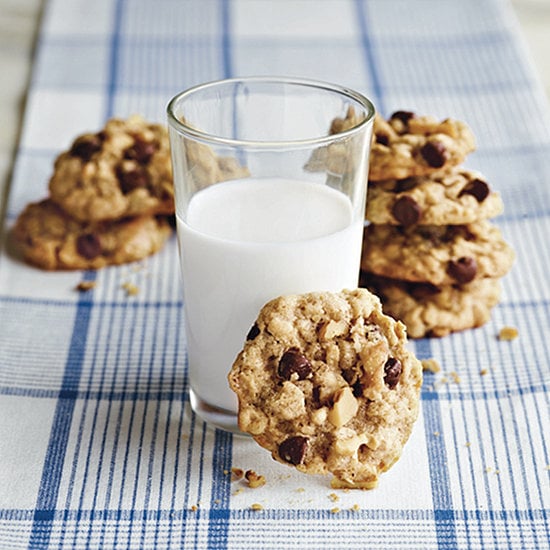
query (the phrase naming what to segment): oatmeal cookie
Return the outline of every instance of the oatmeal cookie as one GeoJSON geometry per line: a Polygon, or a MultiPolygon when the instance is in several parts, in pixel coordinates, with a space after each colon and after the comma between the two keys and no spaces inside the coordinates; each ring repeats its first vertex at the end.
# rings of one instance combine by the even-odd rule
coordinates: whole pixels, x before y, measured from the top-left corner
{"type": "MultiPolygon", "coordinates": [[[[348,136],[339,139],[328,145],[315,149],[304,168],[312,172],[326,172],[329,184],[350,193],[349,187],[354,180],[359,165],[364,168],[363,164],[355,153],[357,148],[361,148],[364,138],[360,136],[348,136]]],[[[330,135],[339,134],[357,126],[364,120],[364,116],[355,112],[354,108],[350,106],[347,111],[345,117],[337,117],[332,120],[329,130],[330,135]]],[[[370,139],[371,129],[367,129],[367,139],[370,139]]]]}
{"type": "Polygon", "coordinates": [[[406,228],[399,226],[370,224],[365,228],[361,264],[363,270],[377,275],[414,282],[427,282],[438,286],[442,285],[465,284],[480,278],[498,278],[506,274],[512,266],[515,255],[513,250],[503,238],[500,229],[485,220],[477,223],[455,226],[417,225],[406,228]]]}
{"type": "Polygon", "coordinates": [[[461,164],[467,155],[476,148],[473,133],[465,123],[448,118],[440,122],[432,116],[418,116],[408,111],[396,111],[387,121],[377,115],[374,122],[374,133],[370,156],[369,178],[373,181],[392,179],[402,179],[414,176],[421,176],[461,164]]]}
{"type": "Polygon", "coordinates": [[[125,120],[112,118],[99,133],[84,133],[75,139],[69,150],[62,153],[57,157],[49,184],[50,195],[53,200],[73,217],[81,221],[95,222],[139,215],[174,214],[174,196],[168,133],[163,125],[146,122],[142,117],[135,115],[125,120]]]}
{"type": "Polygon", "coordinates": [[[446,172],[438,172],[428,176],[420,176],[397,180],[393,179],[370,183],[368,189],[366,218],[373,223],[409,226],[414,224],[429,225],[457,225],[471,223],[496,216],[502,212],[503,204],[499,194],[493,191],[480,173],[461,168],[454,168],[446,172]]]}
{"type": "Polygon", "coordinates": [[[144,216],[94,224],[80,222],[69,216],[49,198],[37,203],[29,204],[20,215],[12,230],[13,239],[27,262],[47,270],[97,269],[105,266],[126,263],[142,259],[160,249],[172,232],[169,224],[165,219],[151,216],[144,216]]]}
{"type": "Polygon", "coordinates": [[[411,283],[374,276],[370,274],[362,273],[361,284],[379,296],[385,313],[401,321],[406,325],[408,334],[411,338],[442,337],[454,332],[481,326],[489,321],[492,309],[500,300],[501,285],[498,279],[488,278],[476,280],[468,284],[437,286],[426,283],[411,283]]]}
{"type": "Polygon", "coordinates": [[[337,293],[321,292],[279,297],[264,305],[229,375],[229,382],[239,399],[239,425],[242,430],[251,434],[260,445],[270,451],[275,460],[292,465],[302,472],[316,474],[333,473],[333,487],[370,488],[376,486],[379,474],[389,469],[400,456],[418,414],[419,393],[422,380],[422,365],[406,347],[407,339],[404,325],[383,314],[379,299],[364,288],[337,293]]]}
{"type": "Polygon", "coordinates": [[[188,168],[188,174],[193,180],[196,189],[200,189],[212,184],[225,181],[249,177],[250,173],[247,167],[240,165],[236,159],[226,156],[217,156],[209,146],[201,143],[188,140],[186,144],[186,157],[188,168]]]}

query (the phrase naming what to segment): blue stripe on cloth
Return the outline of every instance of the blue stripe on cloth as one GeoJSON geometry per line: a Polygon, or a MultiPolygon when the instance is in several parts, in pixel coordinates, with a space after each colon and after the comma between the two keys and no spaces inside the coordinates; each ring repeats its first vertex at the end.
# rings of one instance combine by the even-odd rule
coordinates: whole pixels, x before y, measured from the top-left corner
{"type": "Polygon", "coordinates": [[[227,473],[231,470],[232,452],[232,441],[233,437],[230,433],[217,429],[215,432],[214,454],[212,462],[213,478],[209,517],[208,536],[208,548],[213,548],[220,549],[227,548],[230,513],[229,505],[230,495],[230,488],[231,476],[227,473]]]}
{"type": "Polygon", "coordinates": [[[379,70],[374,53],[374,47],[369,28],[369,22],[366,11],[367,6],[365,0],[356,0],[355,5],[359,27],[362,46],[365,56],[366,73],[370,75],[372,82],[372,89],[370,93],[372,96],[372,100],[378,112],[385,113],[385,108],[382,88],[379,70]]]}
{"type": "Polygon", "coordinates": [[[233,64],[232,57],[231,36],[230,37],[231,30],[230,7],[230,0],[219,0],[221,9],[221,30],[222,44],[221,44],[223,59],[223,78],[230,78],[233,74],[233,64]]]}
{"type": "MultiPolygon", "coordinates": [[[[56,506],[63,469],[64,460],[76,401],[72,395],[73,388],[77,388],[81,373],[91,315],[91,310],[87,299],[77,303],[74,326],[60,392],[53,418],[49,441],[45,456],[31,533],[29,539],[29,549],[47,546],[50,538],[54,513],[56,506]]],[[[93,281],[96,275],[92,273],[85,273],[84,280],[93,281]]]]}
{"type": "Polygon", "coordinates": [[[114,106],[117,84],[117,78],[119,66],[120,44],[120,31],[123,19],[123,0],[115,0],[114,4],[113,19],[113,27],[111,36],[109,68],[109,77],[107,83],[107,95],[106,118],[111,117],[115,111],[114,106]]]}
{"type": "MultiPolygon", "coordinates": [[[[339,514],[335,514],[329,509],[307,508],[279,508],[256,510],[246,508],[229,510],[228,517],[232,520],[257,517],[272,521],[291,520],[332,519],[337,521],[343,517],[341,516],[386,521],[434,520],[435,512],[431,509],[387,509],[366,507],[356,510],[340,510],[339,514]]],[[[138,515],[143,518],[155,518],[159,520],[178,520],[196,517],[197,512],[187,508],[150,510],[116,509],[79,510],[58,509],[42,513],[46,517],[52,517],[56,521],[110,521],[129,520],[138,515]]],[[[454,511],[455,520],[475,520],[479,522],[490,522],[494,521],[507,522],[513,521],[546,522],[550,519],[550,509],[502,509],[480,509],[470,510],[462,509],[454,511]]],[[[0,508],[0,521],[20,520],[28,521],[33,519],[37,512],[27,509],[0,508]]],[[[218,512],[211,512],[212,517],[221,516],[218,512]]],[[[526,525],[526,532],[531,531],[530,527],[526,525]]]]}
{"type": "MultiPolygon", "coordinates": [[[[47,547],[52,533],[54,512],[57,502],[63,470],[63,466],[70,432],[76,400],[71,394],[78,386],[82,372],[82,368],[91,316],[91,303],[87,297],[82,296],[77,303],[73,330],[60,393],[53,418],[49,441],[45,457],[28,547],[32,550],[38,547],[47,547]]],[[[118,37],[121,23],[121,0],[115,0],[114,9],[110,65],[107,94],[106,117],[110,117],[112,113],[117,65],[118,37]]],[[[93,282],[96,278],[96,272],[84,272],[83,280],[93,282]]]]}
{"type": "MultiPolygon", "coordinates": [[[[447,466],[447,454],[443,437],[433,437],[434,433],[443,434],[440,403],[438,393],[424,385],[422,391],[423,411],[432,495],[436,533],[439,548],[450,549],[458,548],[455,518],[453,507],[450,484],[447,466]]],[[[431,343],[429,339],[415,340],[415,347],[416,355],[420,360],[432,357],[431,343]]]]}

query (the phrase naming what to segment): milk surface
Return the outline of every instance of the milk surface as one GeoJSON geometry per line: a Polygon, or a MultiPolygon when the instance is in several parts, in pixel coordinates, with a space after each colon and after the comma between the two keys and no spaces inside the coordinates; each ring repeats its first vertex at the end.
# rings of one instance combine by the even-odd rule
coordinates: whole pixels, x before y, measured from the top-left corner
{"type": "Polygon", "coordinates": [[[363,219],[352,221],[352,206],[348,197],[326,185],[299,180],[246,178],[213,185],[195,194],[189,203],[186,222],[177,218],[183,285],[190,382],[194,392],[207,403],[231,411],[236,411],[237,401],[227,382],[227,375],[261,307],[269,300],[280,295],[325,290],[336,291],[357,286],[360,261],[363,219]]]}

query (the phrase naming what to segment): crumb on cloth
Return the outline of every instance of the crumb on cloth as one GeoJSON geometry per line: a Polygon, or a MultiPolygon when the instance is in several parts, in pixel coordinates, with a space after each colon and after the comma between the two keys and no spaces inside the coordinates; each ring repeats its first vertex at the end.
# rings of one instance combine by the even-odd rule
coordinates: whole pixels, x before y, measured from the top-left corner
{"type": "Polygon", "coordinates": [[[81,281],[75,286],[75,290],[79,292],[86,292],[91,290],[96,287],[96,281],[81,281]]]}
{"type": "Polygon", "coordinates": [[[440,372],[441,368],[440,364],[439,363],[436,359],[432,358],[428,358],[428,359],[421,360],[422,367],[423,371],[427,371],[431,372],[435,374],[440,372]]]}
{"type": "Polygon", "coordinates": [[[498,336],[499,341],[510,341],[516,339],[519,335],[518,329],[514,327],[509,326],[505,326],[500,329],[498,336]]]}

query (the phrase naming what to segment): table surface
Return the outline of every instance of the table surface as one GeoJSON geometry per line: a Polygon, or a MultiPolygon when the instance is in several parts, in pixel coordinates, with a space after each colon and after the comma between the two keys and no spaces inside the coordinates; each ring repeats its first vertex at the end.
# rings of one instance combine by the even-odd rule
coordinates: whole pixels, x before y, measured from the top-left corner
{"type": "Polygon", "coordinates": [[[479,148],[467,161],[487,175],[502,195],[507,210],[495,221],[517,252],[517,264],[503,282],[503,298],[487,326],[441,339],[410,342],[419,358],[436,357],[444,370],[425,374],[420,417],[402,457],[374,491],[331,491],[326,479],[306,477],[275,462],[253,443],[205,426],[189,410],[184,369],[185,349],[179,345],[183,314],[175,241],[146,262],[88,273],[44,273],[24,265],[0,248],[0,548],[180,547],[191,548],[279,548],[325,548],[550,548],[549,362],[550,292],[547,281],[550,268],[550,229],[550,81],[549,52],[550,2],[543,0],[295,0],[174,1],[0,0],[0,65],[2,69],[0,145],[1,237],[27,202],[42,199],[54,157],[79,130],[98,127],[106,113],[124,115],[137,111],[161,120],[165,98],[177,90],[176,67],[192,81],[215,79],[241,70],[281,72],[284,63],[357,88],[374,97],[381,112],[410,107],[466,120],[475,129],[479,148]],[[252,490],[226,475],[232,466],[250,468],[266,476],[267,486],[252,490]],[[518,327],[520,338],[501,343],[495,335],[505,325],[518,327]],[[98,288],[86,296],[72,290],[80,280],[95,280],[98,288]],[[126,296],[121,287],[135,282],[140,290],[137,296],[126,296]],[[165,54],[169,70],[158,59],[165,54]]]}

